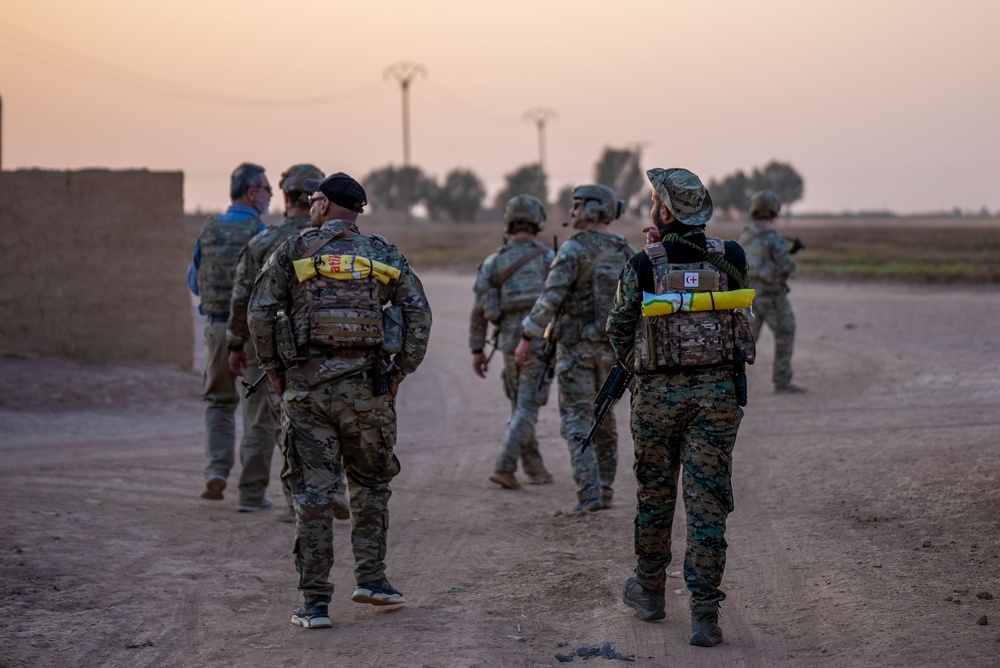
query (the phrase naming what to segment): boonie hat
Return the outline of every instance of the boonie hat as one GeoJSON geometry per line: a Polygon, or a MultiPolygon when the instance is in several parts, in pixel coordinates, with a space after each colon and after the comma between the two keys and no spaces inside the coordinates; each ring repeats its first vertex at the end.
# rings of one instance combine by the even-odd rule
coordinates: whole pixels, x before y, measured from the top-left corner
{"type": "Polygon", "coordinates": [[[342,172],[338,172],[329,176],[321,181],[317,179],[308,179],[304,182],[303,186],[306,191],[311,193],[319,191],[331,201],[346,209],[359,213],[363,213],[363,208],[367,203],[367,196],[362,186],[353,178],[342,172]]]}
{"type": "Polygon", "coordinates": [[[705,225],[712,216],[714,208],[711,196],[698,176],[686,169],[676,168],[663,169],[655,168],[647,171],[647,177],[660,199],[680,223],[691,226],[705,225]]]}

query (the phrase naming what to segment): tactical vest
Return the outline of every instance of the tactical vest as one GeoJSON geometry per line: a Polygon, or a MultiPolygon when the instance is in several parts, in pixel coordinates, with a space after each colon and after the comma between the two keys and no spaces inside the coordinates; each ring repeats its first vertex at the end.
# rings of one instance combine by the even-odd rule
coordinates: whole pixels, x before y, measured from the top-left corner
{"type": "Polygon", "coordinates": [[[772,285],[777,285],[780,281],[777,267],[770,255],[765,253],[767,234],[778,234],[772,230],[763,229],[753,223],[745,227],[740,236],[738,242],[744,249],[749,268],[750,277],[756,282],[772,285]]]}
{"type": "MultiPolygon", "coordinates": [[[[373,276],[343,280],[317,274],[304,282],[308,331],[307,338],[308,344],[325,347],[379,347],[383,340],[382,302],[379,297],[379,281],[373,276]]],[[[349,248],[338,251],[337,239],[330,239],[329,243],[313,253],[312,257],[341,252],[348,254],[357,254],[356,244],[352,243],[349,248]]],[[[310,234],[307,238],[312,242],[315,237],[310,234]]],[[[302,317],[295,317],[295,321],[302,321],[302,317]]]]}
{"type": "Polygon", "coordinates": [[[239,256],[242,250],[263,224],[260,218],[255,216],[244,221],[234,222],[220,222],[214,217],[207,218],[199,237],[201,258],[197,276],[202,309],[207,312],[217,314],[228,314],[239,256]]]}
{"type": "Polygon", "coordinates": [[[570,237],[584,248],[587,260],[580,269],[567,297],[562,320],[568,321],[563,324],[560,339],[566,343],[576,343],[572,339],[580,336],[595,341],[607,341],[606,325],[608,316],[614,304],[620,272],[631,257],[633,251],[626,240],[619,235],[582,231],[570,237]],[[572,330],[580,326],[579,334],[572,330]]]}
{"type": "MultiPolygon", "coordinates": [[[[502,313],[509,313],[515,311],[530,310],[541,293],[547,276],[552,254],[543,252],[525,263],[500,286],[500,305],[502,313]]],[[[504,270],[529,253],[535,252],[539,246],[536,242],[504,246],[499,253],[495,265],[497,275],[502,274],[504,270]]]]}
{"type": "MultiPolygon", "coordinates": [[[[738,312],[726,310],[683,311],[661,316],[641,316],[637,324],[634,369],[639,372],[649,372],[658,368],[714,365],[734,361],[733,350],[736,343],[734,320],[738,312]]],[[[707,261],[680,264],[670,263],[662,245],[656,244],[644,248],[653,265],[654,287],[656,294],[716,291],[726,291],[730,288],[728,275],[707,261]]],[[[722,253],[723,242],[709,239],[708,252],[722,253]]]]}

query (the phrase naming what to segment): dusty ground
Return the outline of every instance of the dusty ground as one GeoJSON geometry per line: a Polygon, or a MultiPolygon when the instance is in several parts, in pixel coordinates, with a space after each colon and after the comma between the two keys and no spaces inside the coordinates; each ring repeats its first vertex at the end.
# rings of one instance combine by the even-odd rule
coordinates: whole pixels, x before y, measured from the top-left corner
{"type": "MultiPolygon", "coordinates": [[[[585,516],[565,512],[574,504],[566,447],[558,437],[555,401],[543,409],[538,435],[556,484],[506,493],[487,482],[507,410],[494,368],[487,382],[473,376],[464,343],[471,276],[424,273],[436,320],[426,365],[401,388],[398,455],[404,468],[394,485],[388,573],[409,601],[397,610],[351,604],[353,583],[346,522],[337,524],[333,630],[305,631],[288,623],[298,599],[290,550],[292,528],[265,514],[238,515],[233,493],[220,503],[199,500],[203,459],[198,374],[160,367],[102,367],[45,359],[10,359],[0,362],[0,503],[0,667],[320,666],[556,666],[555,654],[607,642],[642,666],[834,666],[997,665],[1000,654],[1000,566],[997,441],[1000,434],[1000,358],[996,350],[1000,294],[994,289],[797,282],[792,296],[799,318],[796,380],[811,390],[805,396],[775,396],[770,387],[771,337],[765,336],[750,378],[751,395],[735,456],[736,511],[730,521],[723,645],[710,649],[689,647],[684,583],[670,579],[667,620],[643,624],[619,600],[620,585],[630,572],[633,481],[625,404],[618,407],[621,452],[616,508],[585,516]]],[[[675,556],[683,553],[683,534],[676,534],[675,556]]],[[[596,657],[588,665],[625,665],[596,657]]],[[[282,496],[275,481],[269,496],[282,496]]]]}

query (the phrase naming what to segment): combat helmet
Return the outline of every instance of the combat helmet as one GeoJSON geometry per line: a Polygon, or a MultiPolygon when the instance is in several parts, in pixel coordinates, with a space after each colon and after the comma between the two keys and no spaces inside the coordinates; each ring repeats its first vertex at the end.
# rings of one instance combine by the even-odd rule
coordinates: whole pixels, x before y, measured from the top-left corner
{"type": "Polygon", "coordinates": [[[780,202],[776,194],[769,190],[761,190],[756,192],[751,196],[749,206],[749,213],[752,220],[772,220],[777,217],[781,207],[780,202]]]}
{"type": "Polygon", "coordinates": [[[619,218],[623,213],[625,206],[624,200],[617,199],[615,192],[609,187],[599,184],[591,184],[576,187],[572,192],[571,196],[573,200],[582,200],[584,207],[584,218],[589,222],[602,222],[609,223],[619,218]]]}
{"type": "Polygon", "coordinates": [[[528,223],[534,225],[537,233],[543,230],[546,217],[544,206],[535,196],[524,194],[513,196],[506,204],[503,216],[506,233],[511,234],[518,223],[528,223]]]}
{"type": "Polygon", "coordinates": [[[287,193],[306,192],[304,182],[308,179],[315,179],[322,180],[326,175],[319,169],[313,165],[309,164],[297,164],[292,166],[282,173],[279,185],[280,189],[287,193]]]}

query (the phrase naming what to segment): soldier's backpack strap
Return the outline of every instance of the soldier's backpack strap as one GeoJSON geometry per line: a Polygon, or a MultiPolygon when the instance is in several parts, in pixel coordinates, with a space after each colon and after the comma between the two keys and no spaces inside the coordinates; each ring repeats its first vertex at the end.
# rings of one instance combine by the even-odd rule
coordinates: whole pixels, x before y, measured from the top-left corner
{"type": "Polygon", "coordinates": [[[742,288],[748,287],[748,279],[720,254],[711,252],[687,240],[676,234],[668,234],[661,241],[675,243],[683,245],[701,254],[704,260],[716,267],[728,275],[742,288]]]}
{"type": "Polygon", "coordinates": [[[329,243],[335,240],[346,236],[351,233],[349,230],[344,230],[329,238],[322,238],[318,239],[306,249],[299,259],[304,259],[312,256],[329,243]]]}
{"type": "Polygon", "coordinates": [[[506,268],[504,271],[497,275],[493,282],[494,287],[499,288],[514,274],[531,260],[546,252],[548,249],[543,246],[538,246],[533,250],[526,254],[506,268]]]}

